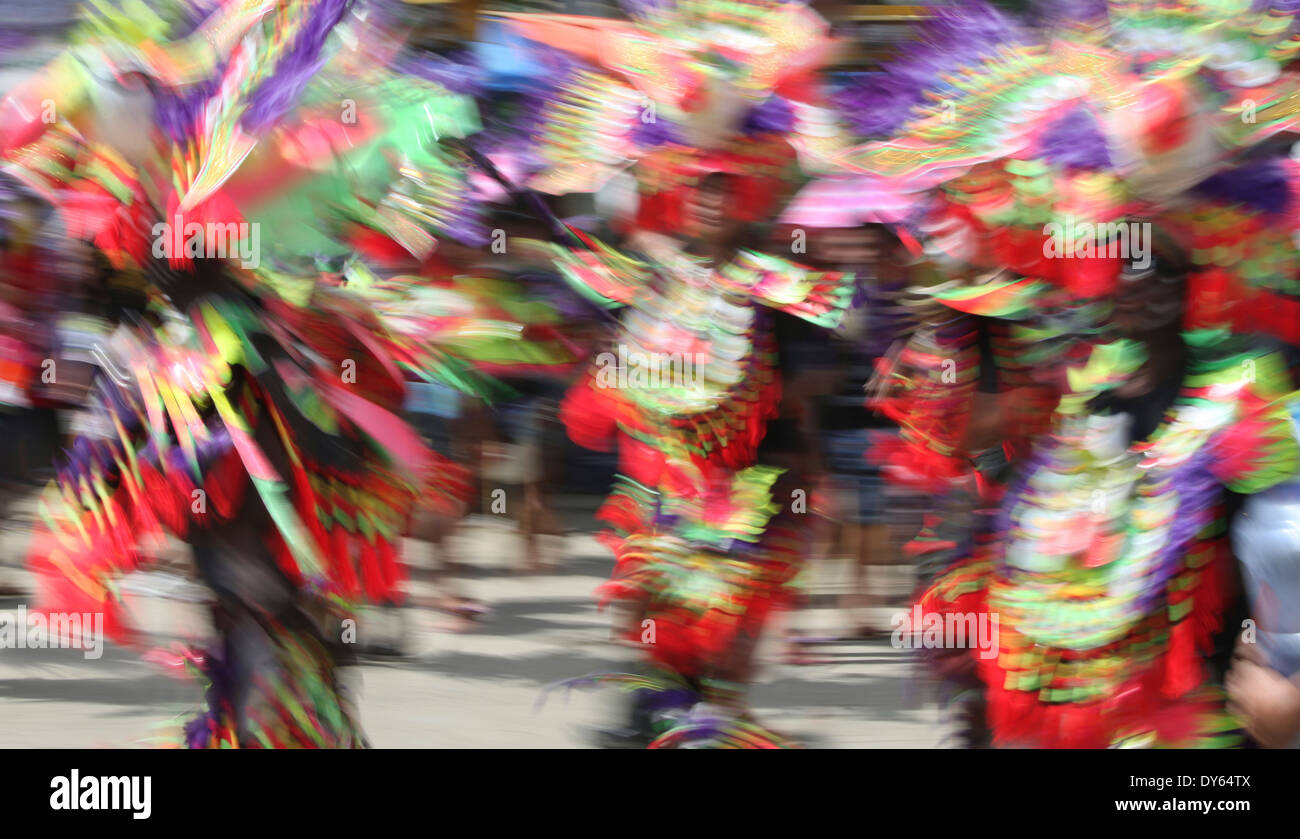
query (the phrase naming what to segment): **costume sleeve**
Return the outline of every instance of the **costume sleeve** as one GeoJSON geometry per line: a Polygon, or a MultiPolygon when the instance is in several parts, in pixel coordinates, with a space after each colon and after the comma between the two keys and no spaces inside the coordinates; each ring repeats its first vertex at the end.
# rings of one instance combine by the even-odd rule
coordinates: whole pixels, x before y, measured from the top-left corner
{"type": "Polygon", "coordinates": [[[1257,493],[1294,476],[1300,463],[1300,449],[1297,445],[1293,415],[1298,406],[1297,395],[1290,392],[1290,380],[1279,352],[1251,350],[1227,360],[1214,375],[1225,380],[1217,384],[1206,383],[1207,388],[1220,387],[1226,394],[1236,391],[1238,397],[1234,422],[1214,437],[1211,444],[1214,452],[1210,469],[1229,490],[1245,494],[1257,493]]]}

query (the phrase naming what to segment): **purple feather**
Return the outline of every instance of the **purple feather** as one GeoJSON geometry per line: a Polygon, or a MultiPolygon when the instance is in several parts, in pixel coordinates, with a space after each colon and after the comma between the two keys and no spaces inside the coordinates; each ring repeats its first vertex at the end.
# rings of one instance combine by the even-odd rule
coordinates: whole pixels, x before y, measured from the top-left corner
{"type": "Polygon", "coordinates": [[[1105,169],[1111,165],[1106,141],[1096,120],[1085,108],[1080,107],[1073,110],[1060,118],[1046,129],[1040,139],[1040,153],[1047,162],[1067,168],[1105,169]]]}
{"type": "Polygon", "coordinates": [[[340,21],[350,5],[350,0],[319,0],[310,11],[307,23],[287,50],[282,54],[272,75],[255,90],[250,98],[248,109],[241,119],[242,126],[251,133],[257,133],[268,127],[292,107],[309,81],[324,63],[322,51],[329,34],[340,21]]]}
{"type": "Polygon", "coordinates": [[[628,16],[634,20],[653,20],[675,5],[674,0],[619,0],[618,4],[628,16]]]}
{"type": "Polygon", "coordinates": [[[424,55],[405,61],[399,68],[399,72],[416,76],[441,85],[449,91],[454,93],[478,96],[483,93],[482,71],[476,58],[473,53],[466,51],[455,56],[424,55]]]}
{"type": "Polygon", "coordinates": [[[946,86],[941,77],[964,67],[976,65],[1002,45],[1024,42],[1025,36],[1008,18],[983,1],[953,6],[935,6],[932,17],[918,27],[917,37],[897,59],[886,64],[882,73],[872,75],[865,83],[851,86],[836,96],[836,102],[859,133],[867,137],[887,136],[897,131],[926,100],[926,91],[942,91],[946,86]]]}
{"type": "Polygon", "coordinates": [[[793,109],[788,101],[782,97],[773,95],[750,111],[742,127],[742,131],[747,135],[766,133],[785,133],[793,129],[795,120],[793,109]]]}
{"type": "Polygon", "coordinates": [[[1108,5],[1106,0],[1040,0],[1033,5],[1031,15],[1033,21],[1038,25],[1048,27],[1082,26],[1088,28],[1107,25],[1109,20],[1108,15],[1108,5]]]}
{"type": "Polygon", "coordinates": [[[1293,15],[1300,11],[1300,0],[1256,0],[1253,4],[1253,10],[1262,13],[1266,13],[1271,10],[1276,12],[1281,15],[1293,15]]]}
{"type": "Polygon", "coordinates": [[[0,56],[8,52],[20,50],[28,45],[34,39],[30,35],[15,31],[0,29],[0,56]]]}
{"type": "Polygon", "coordinates": [[[153,86],[154,104],[156,123],[168,137],[177,143],[183,143],[194,134],[201,115],[211,98],[217,94],[220,88],[220,81],[226,67],[222,64],[212,78],[189,86],[180,91],[153,86]]]}
{"type": "Polygon", "coordinates": [[[465,245],[473,247],[486,245],[490,239],[487,226],[481,218],[481,210],[471,197],[472,193],[466,191],[458,209],[440,232],[444,235],[465,245]]]}
{"type": "Polygon", "coordinates": [[[674,125],[668,120],[661,118],[657,118],[653,121],[649,122],[638,120],[635,124],[632,131],[632,141],[639,147],[649,149],[672,143],[685,144],[674,125]]]}
{"type": "Polygon", "coordinates": [[[1247,163],[1234,169],[1216,174],[1194,187],[1194,192],[1203,197],[1234,205],[1251,207],[1273,215],[1285,214],[1290,204],[1290,194],[1286,170],[1278,159],[1269,158],[1247,163]]]}

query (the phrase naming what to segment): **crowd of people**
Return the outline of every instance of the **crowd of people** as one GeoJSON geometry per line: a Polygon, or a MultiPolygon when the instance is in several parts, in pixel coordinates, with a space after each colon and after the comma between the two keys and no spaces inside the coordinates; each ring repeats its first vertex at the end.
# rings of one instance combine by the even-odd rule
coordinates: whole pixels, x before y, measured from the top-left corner
{"type": "Polygon", "coordinates": [[[422,7],[391,0],[171,0],[88,7],[56,57],[0,100],[0,398],[7,485],[46,484],[29,558],[42,610],[99,613],[116,642],[141,644],[117,583],[156,562],[165,539],[183,539],[212,602],[214,644],[186,655],[206,689],[206,707],[176,738],[189,747],[359,747],[367,743],[338,672],[352,655],[339,630],[361,605],[399,606],[407,595],[404,538],[429,540],[443,563],[438,606],[470,625],[487,607],[459,588],[447,541],[471,511],[517,510],[521,571],[544,569],[543,537],[566,531],[550,500],[578,470],[578,448],[600,453],[614,473],[598,515],[613,568],[596,601],[621,604],[620,625],[643,659],[639,672],[578,679],[627,689],[630,719],[608,741],[656,748],[796,746],[758,721],[745,700],[763,633],[781,630],[791,662],[811,660],[799,612],[807,569],[831,554],[848,557],[843,633],[913,648],[947,692],[970,747],[1300,746],[1300,456],[1295,371],[1300,357],[1300,170],[1290,148],[1300,127],[1300,27],[1288,2],[1044,2],[1017,16],[973,0],[939,4],[878,71],[844,77],[832,71],[851,41],[800,0],[637,0],[617,18],[494,12],[451,54],[406,42],[422,7]],[[890,566],[906,566],[914,589],[903,625],[882,625],[890,566]],[[994,625],[985,649],[945,629],[994,625]]]}

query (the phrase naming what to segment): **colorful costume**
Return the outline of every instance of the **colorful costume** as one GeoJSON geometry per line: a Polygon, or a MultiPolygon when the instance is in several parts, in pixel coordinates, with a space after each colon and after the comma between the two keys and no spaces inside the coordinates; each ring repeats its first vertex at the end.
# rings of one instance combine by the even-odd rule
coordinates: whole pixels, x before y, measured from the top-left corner
{"type": "Polygon", "coordinates": [[[437,286],[377,266],[420,262],[443,236],[481,242],[463,158],[440,142],[478,129],[473,101],[425,78],[401,77],[378,59],[394,57],[390,38],[340,0],[312,2],[219,3],[191,18],[179,7],[152,18],[94,17],[85,41],[5,102],[4,166],[83,223],[72,235],[92,240],[118,271],[146,278],[152,302],[121,342],[122,366],[100,380],[100,411],[109,436],[80,439],[42,505],[44,527],[33,540],[32,565],[39,572],[40,605],[48,609],[103,612],[112,637],[134,639],[116,587],[118,577],[146,564],[156,536],[168,532],[189,541],[202,577],[216,595],[217,648],[174,658],[197,669],[208,684],[208,711],[185,727],[188,746],[347,747],[365,744],[336,668],[354,637],[357,604],[401,602],[403,577],[397,550],[413,501],[454,506],[469,493],[464,470],[433,454],[399,416],[408,375],[479,393],[493,393],[493,365],[568,363],[573,357],[543,330],[536,346],[525,339],[532,313],[502,300],[484,303],[469,280],[437,286]],[[121,155],[97,128],[113,119],[86,96],[112,84],[90,78],[88,67],[140,74],[160,128],[143,154],[139,137],[114,137],[134,158],[121,155]],[[57,96],[59,119],[48,125],[31,116],[43,95],[57,96]]]}
{"type": "MultiPolygon", "coordinates": [[[[602,599],[630,601],[640,619],[631,636],[644,645],[653,675],[615,678],[637,692],[638,724],[654,745],[773,746],[782,741],[736,713],[750,652],[771,609],[781,604],[799,563],[805,477],[763,462],[758,451],[780,398],[781,382],[770,308],[827,328],[835,326],[852,299],[851,276],[810,271],[781,259],[743,248],[724,265],[692,255],[663,235],[644,237],[643,255],[630,256],[579,233],[576,241],[551,247],[559,269],[582,294],[623,316],[606,352],[597,354],[590,376],[576,384],[562,410],[571,438],[589,448],[619,448],[620,477],[600,516],[614,527],[605,538],[618,559],[613,579],[603,587],[602,599]]],[[[687,233],[686,201],[706,175],[729,174],[727,214],[754,221],[768,215],[781,195],[782,173],[794,162],[786,134],[797,129],[798,98],[810,94],[809,76],[827,47],[825,23],[798,3],[680,3],[634,10],[635,23],[540,16],[506,16],[519,31],[535,41],[571,51],[569,72],[541,106],[543,119],[530,148],[538,165],[529,185],[547,192],[595,191],[617,171],[634,163],[642,194],[632,226],[643,234],[687,233]]]]}
{"type": "Polygon", "coordinates": [[[1222,744],[1232,728],[1201,664],[1230,592],[1221,491],[1256,493],[1295,473],[1297,452],[1284,405],[1291,387],[1279,356],[1231,334],[1234,328],[1268,331],[1294,341],[1293,256],[1289,161],[1241,162],[1265,137],[1295,130],[1286,100],[1297,79],[1280,68],[1294,54],[1290,11],[1189,3],[1153,7],[1113,2],[1043,19],[1050,43],[979,3],[938,10],[916,46],[887,68],[883,81],[845,94],[859,131],[881,137],[841,156],[845,172],[914,209],[907,223],[924,242],[934,275],[923,308],[929,324],[902,354],[885,406],[903,425],[907,448],[887,453],[895,474],[944,498],[913,548],[942,570],[920,601],[925,610],[954,617],[988,613],[1001,619],[999,648],[976,662],[996,745],[1078,746],[1222,744]],[[1143,343],[1118,336],[1108,320],[1114,294],[1122,283],[1155,284],[1156,275],[1139,270],[1121,279],[1122,266],[1143,268],[1173,246],[1189,257],[1181,381],[1162,383],[1137,407],[1121,388],[1146,362],[1143,343]],[[989,452],[971,447],[977,392],[991,394],[1006,433],[989,452]]]}

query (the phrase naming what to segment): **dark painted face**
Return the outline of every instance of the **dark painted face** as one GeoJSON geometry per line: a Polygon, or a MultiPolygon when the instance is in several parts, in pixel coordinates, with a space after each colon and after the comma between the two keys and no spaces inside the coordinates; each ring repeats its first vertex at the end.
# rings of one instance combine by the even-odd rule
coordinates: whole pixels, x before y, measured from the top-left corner
{"type": "Polygon", "coordinates": [[[687,204],[687,219],[691,230],[698,239],[711,244],[724,244],[733,240],[742,224],[734,215],[735,198],[730,177],[719,173],[705,177],[691,194],[687,204]]]}
{"type": "Polygon", "coordinates": [[[817,239],[816,260],[821,264],[871,272],[877,268],[885,251],[885,236],[875,228],[858,227],[860,228],[831,229],[824,231],[817,239]]]}
{"type": "Polygon", "coordinates": [[[1112,320],[1123,336],[1138,337],[1161,330],[1180,322],[1183,313],[1185,284],[1185,272],[1177,264],[1157,257],[1150,266],[1140,269],[1129,265],[1123,269],[1119,280],[1112,320]]]}

